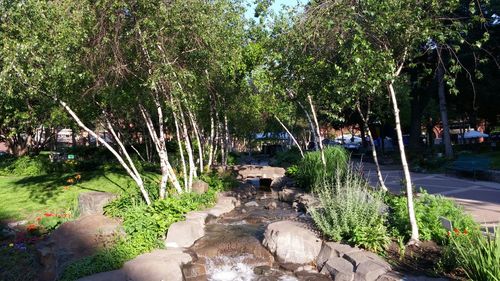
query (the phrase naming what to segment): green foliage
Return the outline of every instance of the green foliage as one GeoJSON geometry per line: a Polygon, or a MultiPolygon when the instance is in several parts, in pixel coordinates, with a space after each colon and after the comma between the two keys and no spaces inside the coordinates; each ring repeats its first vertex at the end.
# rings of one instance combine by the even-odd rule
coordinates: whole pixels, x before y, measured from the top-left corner
{"type": "Polygon", "coordinates": [[[295,147],[292,147],[292,148],[286,151],[281,151],[276,154],[275,159],[270,163],[274,166],[279,166],[286,167],[297,164],[301,161],[302,157],[299,150],[295,147]]]}
{"type": "MultiPolygon", "coordinates": [[[[414,199],[414,203],[415,213],[420,234],[422,240],[432,240],[440,244],[447,243],[447,231],[442,225],[439,218],[443,217],[451,221],[454,227],[471,231],[479,227],[473,220],[471,216],[465,213],[461,207],[455,204],[452,200],[443,197],[428,194],[423,190],[421,195],[414,199]]],[[[390,209],[389,224],[392,232],[397,236],[403,236],[406,240],[410,238],[411,232],[407,208],[407,200],[405,196],[398,196],[387,194],[385,200],[390,209]]]]}
{"type": "Polygon", "coordinates": [[[44,231],[49,232],[55,229],[61,224],[69,220],[69,217],[65,217],[54,215],[50,216],[44,216],[40,219],[39,223],[44,229],[44,231]]]}
{"type": "Polygon", "coordinates": [[[286,176],[294,178],[297,176],[298,172],[299,169],[297,165],[292,165],[286,169],[286,176]]]}
{"type": "Polygon", "coordinates": [[[335,177],[323,178],[323,182],[316,187],[317,195],[321,203],[319,208],[315,208],[310,210],[313,220],[318,227],[327,237],[336,241],[347,241],[355,245],[376,251],[383,249],[389,241],[386,229],[384,225],[385,218],[382,194],[378,192],[371,191],[367,182],[363,179],[356,175],[351,167],[343,174],[338,172],[335,177]]]}
{"type": "Polygon", "coordinates": [[[353,244],[364,248],[374,252],[383,252],[390,241],[386,227],[382,223],[378,223],[373,226],[359,226],[355,228],[352,232],[352,237],[348,241],[353,244]]]}
{"type": "Polygon", "coordinates": [[[36,176],[45,174],[47,171],[46,167],[47,161],[41,156],[29,157],[31,156],[23,156],[10,161],[4,169],[4,173],[19,176],[36,176]]]}
{"type": "Polygon", "coordinates": [[[450,243],[446,250],[448,258],[452,258],[456,265],[462,269],[470,280],[483,280],[500,281],[500,228],[496,227],[494,234],[490,233],[486,237],[482,234],[478,232],[463,233],[458,229],[450,233],[450,243]]]}
{"type": "Polygon", "coordinates": [[[310,189],[319,184],[324,180],[329,178],[333,178],[344,172],[348,164],[349,157],[345,149],[339,146],[332,147],[328,147],[324,149],[324,153],[326,162],[326,169],[324,166],[321,159],[321,151],[307,152],[304,157],[298,164],[298,172],[296,173],[296,177],[300,185],[306,188],[310,189]]]}

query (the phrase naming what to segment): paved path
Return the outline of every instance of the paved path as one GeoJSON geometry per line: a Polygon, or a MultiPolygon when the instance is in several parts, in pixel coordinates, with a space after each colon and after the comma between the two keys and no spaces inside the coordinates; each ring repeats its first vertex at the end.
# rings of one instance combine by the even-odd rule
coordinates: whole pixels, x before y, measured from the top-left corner
{"type": "MultiPolygon", "coordinates": [[[[412,180],[417,189],[421,187],[431,194],[439,194],[453,199],[465,208],[477,221],[485,226],[492,226],[500,224],[500,184],[492,182],[478,181],[453,177],[442,174],[433,174],[411,173],[412,180]]],[[[387,170],[382,165],[382,172],[386,185],[392,192],[399,193],[402,187],[401,180],[403,177],[403,171],[398,169],[387,170]]],[[[375,166],[370,163],[363,163],[364,169],[369,178],[370,182],[376,186],[377,180],[375,166]]]]}

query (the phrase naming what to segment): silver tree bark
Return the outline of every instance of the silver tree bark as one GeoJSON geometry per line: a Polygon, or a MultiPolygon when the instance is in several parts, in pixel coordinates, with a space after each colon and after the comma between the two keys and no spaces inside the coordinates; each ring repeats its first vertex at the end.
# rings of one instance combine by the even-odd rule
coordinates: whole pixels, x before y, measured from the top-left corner
{"type": "Polygon", "coordinates": [[[399,108],[397,103],[396,94],[393,86],[393,82],[389,82],[388,87],[389,92],[392,102],[393,108],[393,112],[395,117],[396,129],[401,160],[405,179],[405,183],[407,196],[407,205],[409,216],[410,223],[411,227],[411,235],[410,244],[418,243],[419,239],[419,231],[415,215],[413,200],[413,191],[411,177],[405,152],[402,133],[399,112],[399,108]]]}
{"type": "MultiPolygon", "coordinates": [[[[122,157],[106,140],[102,138],[97,134],[86,126],[72,109],[62,100],[58,100],[61,105],[70,115],[80,127],[103,144],[115,157],[133,180],[135,181],[139,188],[147,204],[151,204],[151,201],[148,192],[145,190],[143,181],[140,175],[135,173],[134,169],[136,172],[135,165],[133,169],[126,163],[122,157]]],[[[123,153],[127,153],[126,151],[123,153]]]]}

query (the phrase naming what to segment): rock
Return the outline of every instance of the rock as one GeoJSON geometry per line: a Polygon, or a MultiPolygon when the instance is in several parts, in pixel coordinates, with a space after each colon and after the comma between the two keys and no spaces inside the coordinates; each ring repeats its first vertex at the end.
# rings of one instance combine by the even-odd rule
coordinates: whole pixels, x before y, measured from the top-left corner
{"type": "Polygon", "coordinates": [[[240,204],[238,200],[234,197],[226,196],[221,194],[217,200],[217,204],[213,207],[205,211],[210,215],[216,217],[218,217],[233,210],[234,208],[240,204]]]}
{"type": "Polygon", "coordinates": [[[356,247],[352,247],[348,245],[335,242],[323,242],[321,249],[316,261],[317,266],[319,271],[321,271],[324,265],[329,259],[338,257],[342,257],[344,254],[349,253],[358,252],[362,250],[356,247]]]}
{"type": "Polygon", "coordinates": [[[259,205],[258,203],[254,201],[251,201],[244,204],[246,207],[258,207],[259,205]]]}
{"type": "Polygon", "coordinates": [[[89,276],[82,278],[76,280],[78,281],[123,281],[127,280],[126,277],[125,272],[122,270],[116,270],[112,271],[99,273],[89,276]]]}
{"type": "Polygon", "coordinates": [[[165,247],[170,248],[189,247],[194,244],[194,242],[200,238],[205,235],[204,226],[204,221],[198,220],[187,220],[185,221],[181,221],[174,223],[169,227],[165,241],[165,247]]]}
{"type": "Polygon", "coordinates": [[[192,259],[190,255],[185,253],[178,249],[169,249],[165,250],[154,250],[153,252],[141,255],[124,264],[123,269],[127,277],[127,281],[160,281],[162,280],[167,281],[183,281],[183,275],[181,269],[182,265],[189,263],[192,259]]]}
{"type": "Polygon", "coordinates": [[[402,281],[404,277],[404,276],[398,273],[394,272],[388,272],[378,277],[377,281],[402,281]]]}
{"type": "Polygon", "coordinates": [[[244,165],[236,167],[237,173],[237,179],[258,178],[268,178],[272,180],[285,176],[285,169],[280,167],[262,166],[247,165],[244,165]]]}
{"type": "Polygon", "coordinates": [[[27,224],[27,221],[25,220],[20,220],[22,221],[11,222],[7,224],[8,228],[13,229],[17,227],[23,226],[27,224]]]}
{"type": "Polygon", "coordinates": [[[269,209],[272,210],[277,208],[277,203],[273,201],[274,202],[270,202],[267,206],[266,204],[265,209],[269,209]]]}
{"type": "Polygon", "coordinates": [[[388,271],[387,267],[384,266],[379,264],[372,261],[366,261],[357,266],[356,269],[356,279],[368,281],[373,281],[377,280],[378,277],[384,274],[388,271]]]}
{"type": "Polygon", "coordinates": [[[366,251],[358,251],[360,252],[356,252],[344,253],[343,258],[347,260],[353,264],[356,267],[361,266],[359,265],[363,263],[369,261],[379,265],[384,268],[388,271],[391,270],[391,266],[383,259],[377,255],[373,253],[366,251]]]}
{"type": "Polygon", "coordinates": [[[348,261],[342,258],[335,257],[328,260],[325,264],[321,272],[329,273],[335,281],[352,281],[354,277],[354,266],[348,261]]]}
{"type": "Polygon", "coordinates": [[[295,197],[299,194],[299,191],[297,189],[285,188],[284,189],[278,192],[278,197],[280,201],[291,203],[295,201],[295,197]]]}
{"type": "Polygon", "coordinates": [[[310,194],[304,193],[300,193],[295,196],[295,200],[297,201],[297,210],[302,212],[306,212],[311,208],[317,207],[320,203],[318,199],[312,195],[310,194]]]}
{"type": "Polygon", "coordinates": [[[205,264],[198,261],[198,262],[188,264],[184,266],[183,266],[182,270],[184,278],[184,281],[205,281],[207,280],[207,276],[205,264]]]}
{"type": "Polygon", "coordinates": [[[207,183],[203,181],[198,179],[199,180],[195,180],[192,184],[192,191],[198,194],[202,194],[208,191],[209,186],[208,183],[207,183]]]}
{"type": "Polygon", "coordinates": [[[271,183],[270,185],[271,189],[278,191],[282,189],[286,186],[291,186],[295,185],[295,184],[294,180],[286,176],[282,176],[284,177],[279,177],[274,179],[271,183]]]}
{"type": "Polygon", "coordinates": [[[111,193],[105,192],[87,192],[78,194],[78,208],[80,216],[91,215],[104,215],[104,206],[110,202],[117,197],[116,195],[111,193]]]}
{"type": "Polygon", "coordinates": [[[115,239],[115,235],[123,233],[119,221],[107,217],[102,215],[87,215],[76,220],[64,223],[51,233],[47,239],[37,245],[37,252],[40,262],[44,268],[41,274],[40,280],[54,280],[59,276],[66,265],[76,260],[93,254],[110,242],[115,239]]]}
{"type": "MultiPolygon", "coordinates": [[[[314,272],[306,271],[297,271],[299,272],[295,272],[295,275],[299,281],[330,281],[331,279],[326,275],[314,272]]],[[[288,279],[283,279],[286,280],[288,279]]]]}
{"type": "Polygon", "coordinates": [[[247,213],[247,210],[245,209],[241,209],[241,213],[244,213],[242,214],[247,213]]]}
{"type": "Polygon", "coordinates": [[[304,264],[311,263],[315,260],[319,253],[321,248],[321,240],[311,231],[305,228],[305,225],[297,222],[289,221],[280,221],[269,224],[266,229],[264,235],[263,245],[268,248],[271,253],[275,254],[279,262],[284,263],[304,264]]]}
{"type": "Polygon", "coordinates": [[[210,216],[208,212],[204,211],[191,211],[193,212],[188,212],[185,216],[186,220],[196,220],[204,224],[206,223],[210,216]]]}

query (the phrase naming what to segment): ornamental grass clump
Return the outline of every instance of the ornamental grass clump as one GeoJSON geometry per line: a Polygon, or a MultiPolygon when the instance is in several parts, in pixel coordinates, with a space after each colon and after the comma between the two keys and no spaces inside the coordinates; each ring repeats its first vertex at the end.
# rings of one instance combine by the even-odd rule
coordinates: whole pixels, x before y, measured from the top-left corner
{"type": "Polygon", "coordinates": [[[334,177],[324,177],[322,181],[315,186],[314,191],[320,201],[320,206],[316,208],[311,209],[310,212],[315,223],[325,236],[335,241],[344,241],[376,252],[383,250],[389,242],[386,228],[384,224],[385,218],[385,206],[382,199],[382,194],[371,190],[368,183],[354,171],[353,167],[349,167],[343,172],[337,172],[334,177]]]}
{"type": "Polygon", "coordinates": [[[319,151],[309,152],[305,154],[303,159],[297,164],[297,172],[295,176],[301,186],[309,189],[313,188],[323,181],[328,178],[334,178],[337,174],[345,172],[347,165],[348,167],[349,155],[345,149],[339,146],[329,147],[324,149],[325,160],[326,162],[326,168],[321,159],[321,152],[319,151]]]}

